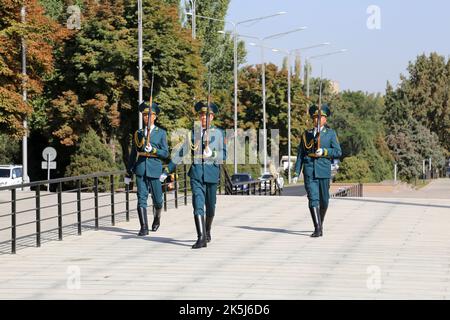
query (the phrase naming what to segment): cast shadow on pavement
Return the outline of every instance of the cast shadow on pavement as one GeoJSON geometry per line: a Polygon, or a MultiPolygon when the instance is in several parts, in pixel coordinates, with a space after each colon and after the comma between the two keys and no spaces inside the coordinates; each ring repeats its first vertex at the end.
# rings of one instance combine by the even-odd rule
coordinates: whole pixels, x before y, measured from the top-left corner
{"type": "Polygon", "coordinates": [[[296,235],[307,236],[309,237],[313,231],[314,230],[308,231],[294,231],[285,229],[277,228],[265,228],[259,227],[241,226],[235,226],[235,228],[246,229],[244,230],[260,231],[269,232],[282,233],[296,235]]]}
{"type": "Polygon", "coordinates": [[[133,230],[125,229],[117,227],[99,227],[99,230],[105,231],[112,232],[120,233],[121,239],[134,239],[139,238],[146,241],[150,241],[154,242],[171,244],[176,245],[190,247],[195,243],[196,239],[186,240],[179,240],[171,238],[164,237],[154,236],[155,232],[149,231],[149,235],[143,237],[137,236],[138,230],[133,230]],[[184,244],[187,242],[192,244],[184,244]]]}

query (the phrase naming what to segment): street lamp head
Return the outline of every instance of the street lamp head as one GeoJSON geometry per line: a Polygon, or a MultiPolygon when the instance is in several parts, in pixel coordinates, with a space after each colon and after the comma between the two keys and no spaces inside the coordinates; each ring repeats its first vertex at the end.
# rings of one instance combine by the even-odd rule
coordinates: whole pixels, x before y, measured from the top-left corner
{"type": "Polygon", "coordinates": [[[252,46],[257,46],[257,44],[253,42],[250,42],[249,45],[252,46]]]}
{"type": "Polygon", "coordinates": [[[281,11],[276,13],[279,15],[282,15],[288,13],[285,11],[281,11]]]}

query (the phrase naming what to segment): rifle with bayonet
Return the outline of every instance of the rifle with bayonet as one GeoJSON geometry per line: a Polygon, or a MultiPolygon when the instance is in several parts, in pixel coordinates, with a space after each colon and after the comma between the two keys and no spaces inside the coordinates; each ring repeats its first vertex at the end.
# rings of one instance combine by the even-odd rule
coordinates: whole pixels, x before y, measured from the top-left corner
{"type": "Polygon", "coordinates": [[[147,147],[151,146],[150,145],[150,140],[151,134],[150,136],[151,126],[152,108],[153,100],[153,96],[154,78],[154,67],[152,67],[152,74],[151,89],[149,103],[149,117],[147,127],[147,147]]]}

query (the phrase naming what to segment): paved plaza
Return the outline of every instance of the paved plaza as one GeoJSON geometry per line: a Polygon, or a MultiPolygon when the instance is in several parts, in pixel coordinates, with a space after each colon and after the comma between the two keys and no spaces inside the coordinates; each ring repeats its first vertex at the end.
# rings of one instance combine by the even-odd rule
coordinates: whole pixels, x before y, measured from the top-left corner
{"type": "Polygon", "coordinates": [[[50,241],[37,248],[23,248],[14,255],[7,253],[0,254],[0,299],[424,299],[450,299],[450,195],[450,179],[439,179],[419,191],[420,197],[375,197],[330,199],[330,208],[325,220],[324,237],[315,239],[309,237],[313,228],[306,197],[260,196],[218,196],[217,214],[213,224],[212,241],[205,249],[191,250],[196,234],[190,203],[163,213],[161,229],[145,238],[137,237],[138,219],[133,211],[130,223],[120,219],[114,228],[105,220],[98,231],[86,230],[81,236],[73,235],[65,237],[63,241],[50,241]]]}

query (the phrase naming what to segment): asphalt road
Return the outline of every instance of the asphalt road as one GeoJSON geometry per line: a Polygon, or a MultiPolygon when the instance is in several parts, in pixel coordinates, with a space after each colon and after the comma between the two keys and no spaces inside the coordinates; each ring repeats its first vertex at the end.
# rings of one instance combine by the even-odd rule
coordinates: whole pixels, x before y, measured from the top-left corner
{"type": "Polygon", "coordinates": [[[303,184],[298,184],[296,185],[290,186],[286,186],[283,188],[282,195],[285,196],[306,196],[306,190],[303,184]]]}

